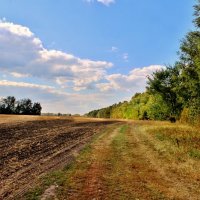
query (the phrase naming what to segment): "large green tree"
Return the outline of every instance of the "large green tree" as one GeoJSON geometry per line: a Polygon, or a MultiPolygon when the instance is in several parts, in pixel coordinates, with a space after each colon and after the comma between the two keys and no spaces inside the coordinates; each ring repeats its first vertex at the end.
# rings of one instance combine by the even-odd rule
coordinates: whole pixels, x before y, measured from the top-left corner
{"type": "Polygon", "coordinates": [[[198,0],[197,4],[194,6],[195,10],[195,14],[194,12],[195,18],[194,23],[196,27],[196,30],[194,31],[189,32],[183,40],[181,44],[180,51],[180,60],[178,64],[180,73],[180,83],[181,84],[177,85],[177,90],[179,94],[182,98],[184,105],[187,110],[188,116],[188,120],[193,123],[198,122],[200,121],[200,66],[200,29],[199,31],[200,25],[200,0],[198,0]]]}
{"type": "Polygon", "coordinates": [[[195,12],[194,11],[195,18],[194,23],[197,28],[200,28],[200,0],[198,0],[196,5],[194,6],[195,12]]]}
{"type": "Polygon", "coordinates": [[[163,69],[159,71],[154,72],[151,76],[148,77],[147,86],[147,90],[151,93],[155,95],[158,94],[162,97],[164,102],[167,104],[170,109],[170,111],[169,115],[172,116],[179,116],[177,115],[181,112],[182,106],[182,104],[180,100],[176,90],[177,84],[179,84],[179,69],[176,67],[168,67],[165,69],[163,69]]]}

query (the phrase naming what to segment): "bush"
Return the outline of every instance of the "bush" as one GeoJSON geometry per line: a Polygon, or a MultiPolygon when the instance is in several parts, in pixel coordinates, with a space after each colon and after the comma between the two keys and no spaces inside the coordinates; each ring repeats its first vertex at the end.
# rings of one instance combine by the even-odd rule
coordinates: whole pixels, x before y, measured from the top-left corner
{"type": "Polygon", "coordinates": [[[189,109],[188,108],[184,108],[181,114],[180,121],[182,123],[189,123],[189,109]]]}
{"type": "Polygon", "coordinates": [[[188,106],[189,107],[185,107],[182,112],[181,115],[180,121],[184,123],[188,123],[194,125],[198,125],[200,122],[200,100],[198,99],[194,99],[196,100],[192,100],[188,106]]]}

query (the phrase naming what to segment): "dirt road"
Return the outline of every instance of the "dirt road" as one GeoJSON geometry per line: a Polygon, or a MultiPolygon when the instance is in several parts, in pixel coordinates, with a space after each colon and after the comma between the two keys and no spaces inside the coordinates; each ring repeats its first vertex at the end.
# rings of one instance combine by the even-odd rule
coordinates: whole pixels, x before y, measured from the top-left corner
{"type": "Polygon", "coordinates": [[[109,124],[116,123],[116,121],[100,121],[79,119],[74,120],[70,118],[46,117],[8,116],[0,116],[0,175],[0,199],[4,200],[7,199],[14,199],[18,196],[20,196],[30,188],[36,184],[40,176],[56,169],[60,168],[70,162],[83,146],[91,140],[92,136],[109,124]]]}
{"type": "MultiPolygon", "coordinates": [[[[200,199],[200,161],[188,158],[184,162],[177,159],[172,152],[168,154],[166,145],[166,150],[161,153],[158,151],[159,145],[165,145],[162,141],[157,140],[154,136],[148,133],[148,131],[152,126],[151,122],[129,122],[119,125],[113,125],[97,138],[91,145],[88,151],[79,157],[73,167],[69,170],[64,171],[64,177],[65,181],[57,188],[57,194],[56,198],[60,200],[68,199],[73,200],[77,199],[86,200],[101,200],[112,199],[116,200],[120,199],[127,200],[171,199],[184,200],[196,200],[200,199]]],[[[172,125],[168,124],[166,125],[170,127],[172,125]]],[[[177,147],[173,147],[180,151],[177,147]]]]}

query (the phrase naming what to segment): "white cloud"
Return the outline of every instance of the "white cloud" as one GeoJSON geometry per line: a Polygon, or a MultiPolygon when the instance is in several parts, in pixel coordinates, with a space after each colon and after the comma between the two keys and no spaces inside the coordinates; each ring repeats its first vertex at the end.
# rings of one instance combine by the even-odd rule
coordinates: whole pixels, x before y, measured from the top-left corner
{"type": "Polygon", "coordinates": [[[129,62],[128,61],[129,56],[128,53],[124,53],[122,56],[122,57],[125,62],[129,62]]]}
{"type": "Polygon", "coordinates": [[[22,25],[18,25],[11,23],[6,22],[5,18],[4,20],[0,21],[1,22],[0,24],[1,34],[4,30],[4,33],[13,33],[20,36],[28,37],[32,37],[33,35],[33,34],[29,29],[29,28],[21,26],[22,25]]]}
{"type": "Polygon", "coordinates": [[[16,72],[12,72],[10,73],[13,77],[18,78],[29,77],[30,75],[28,74],[24,74],[16,72]]]}
{"type": "Polygon", "coordinates": [[[42,42],[26,27],[8,22],[0,21],[0,70],[11,74],[16,77],[20,77],[24,74],[29,74],[30,76],[48,79],[53,80],[61,85],[69,81],[73,84],[75,89],[79,88],[80,90],[88,88],[93,83],[98,81],[103,78],[106,73],[106,68],[112,67],[112,63],[104,61],[95,61],[87,59],[82,59],[70,54],[61,51],[53,50],[48,50],[44,48],[42,42]]]}
{"type": "Polygon", "coordinates": [[[111,52],[118,52],[119,50],[119,48],[118,47],[112,46],[111,48],[111,52]]]}
{"type": "MultiPolygon", "coordinates": [[[[97,0],[96,1],[103,4],[107,6],[108,6],[113,3],[115,3],[115,0],[97,0]]],[[[95,0],[90,0],[85,0],[86,2],[91,3],[95,1],[95,0]]]]}
{"type": "Polygon", "coordinates": [[[120,90],[125,91],[129,91],[133,93],[135,92],[144,91],[146,83],[146,79],[148,75],[152,74],[154,72],[163,68],[163,66],[157,65],[153,65],[151,66],[140,68],[136,68],[131,71],[130,71],[128,75],[116,74],[109,75],[106,77],[107,81],[106,83],[100,83],[96,84],[96,87],[105,92],[107,91],[120,90]]]}
{"type": "Polygon", "coordinates": [[[108,6],[113,3],[115,3],[115,0],[97,0],[97,2],[99,2],[107,6],[108,6]]]}
{"type": "Polygon", "coordinates": [[[54,87],[45,85],[34,84],[30,83],[21,82],[17,82],[5,80],[0,80],[0,86],[8,86],[15,87],[34,88],[45,90],[54,89],[54,87]]]}
{"type": "MultiPolygon", "coordinates": [[[[162,66],[152,66],[141,68],[137,68],[130,71],[128,75],[120,74],[112,74],[108,75],[108,68],[113,67],[112,63],[105,61],[96,61],[88,59],[83,59],[62,51],[53,50],[49,50],[43,46],[42,41],[34,35],[29,28],[11,23],[4,20],[0,20],[0,71],[2,79],[7,79],[5,80],[0,80],[0,86],[1,96],[13,95],[17,98],[30,98],[34,101],[38,101],[42,103],[44,109],[43,112],[59,112],[84,113],[90,110],[107,106],[117,102],[126,97],[132,96],[134,92],[144,91],[145,89],[146,76],[150,74],[154,71],[162,68],[162,66]],[[19,82],[11,81],[14,78],[18,78],[19,82]],[[28,76],[29,83],[23,81],[27,79],[28,76]],[[39,82],[45,83],[42,86],[39,82]]],[[[119,51],[119,48],[113,46],[111,50],[115,52],[119,51]]]]}
{"type": "Polygon", "coordinates": [[[4,16],[1,20],[0,18],[0,22],[6,22],[7,21],[5,17],[4,16]]]}

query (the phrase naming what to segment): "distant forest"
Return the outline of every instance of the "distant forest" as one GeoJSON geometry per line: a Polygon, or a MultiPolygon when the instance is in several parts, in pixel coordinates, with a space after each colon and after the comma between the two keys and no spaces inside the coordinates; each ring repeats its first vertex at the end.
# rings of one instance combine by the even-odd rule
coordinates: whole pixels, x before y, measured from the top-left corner
{"type": "Polygon", "coordinates": [[[15,97],[11,96],[6,97],[8,98],[4,98],[0,99],[0,114],[14,114],[31,115],[41,115],[41,112],[42,108],[40,104],[41,103],[31,103],[33,102],[29,99],[23,99],[16,101],[15,97]]]}
{"type": "Polygon", "coordinates": [[[155,72],[150,76],[148,78],[146,92],[135,94],[129,102],[126,101],[121,103],[115,104],[111,106],[97,110],[93,110],[86,115],[92,117],[104,118],[139,119],[161,120],[176,119],[186,122],[196,124],[200,122],[200,30],[199,32],[200,24],[200,0],[197,3],[194,7],[195,12],[194,13],[195,18],[193,22],[195,24],[196,30],[189,32],[181,42],[179,53],[179,60],[172,66],[166,66],[166,68],[155,72]]]}

